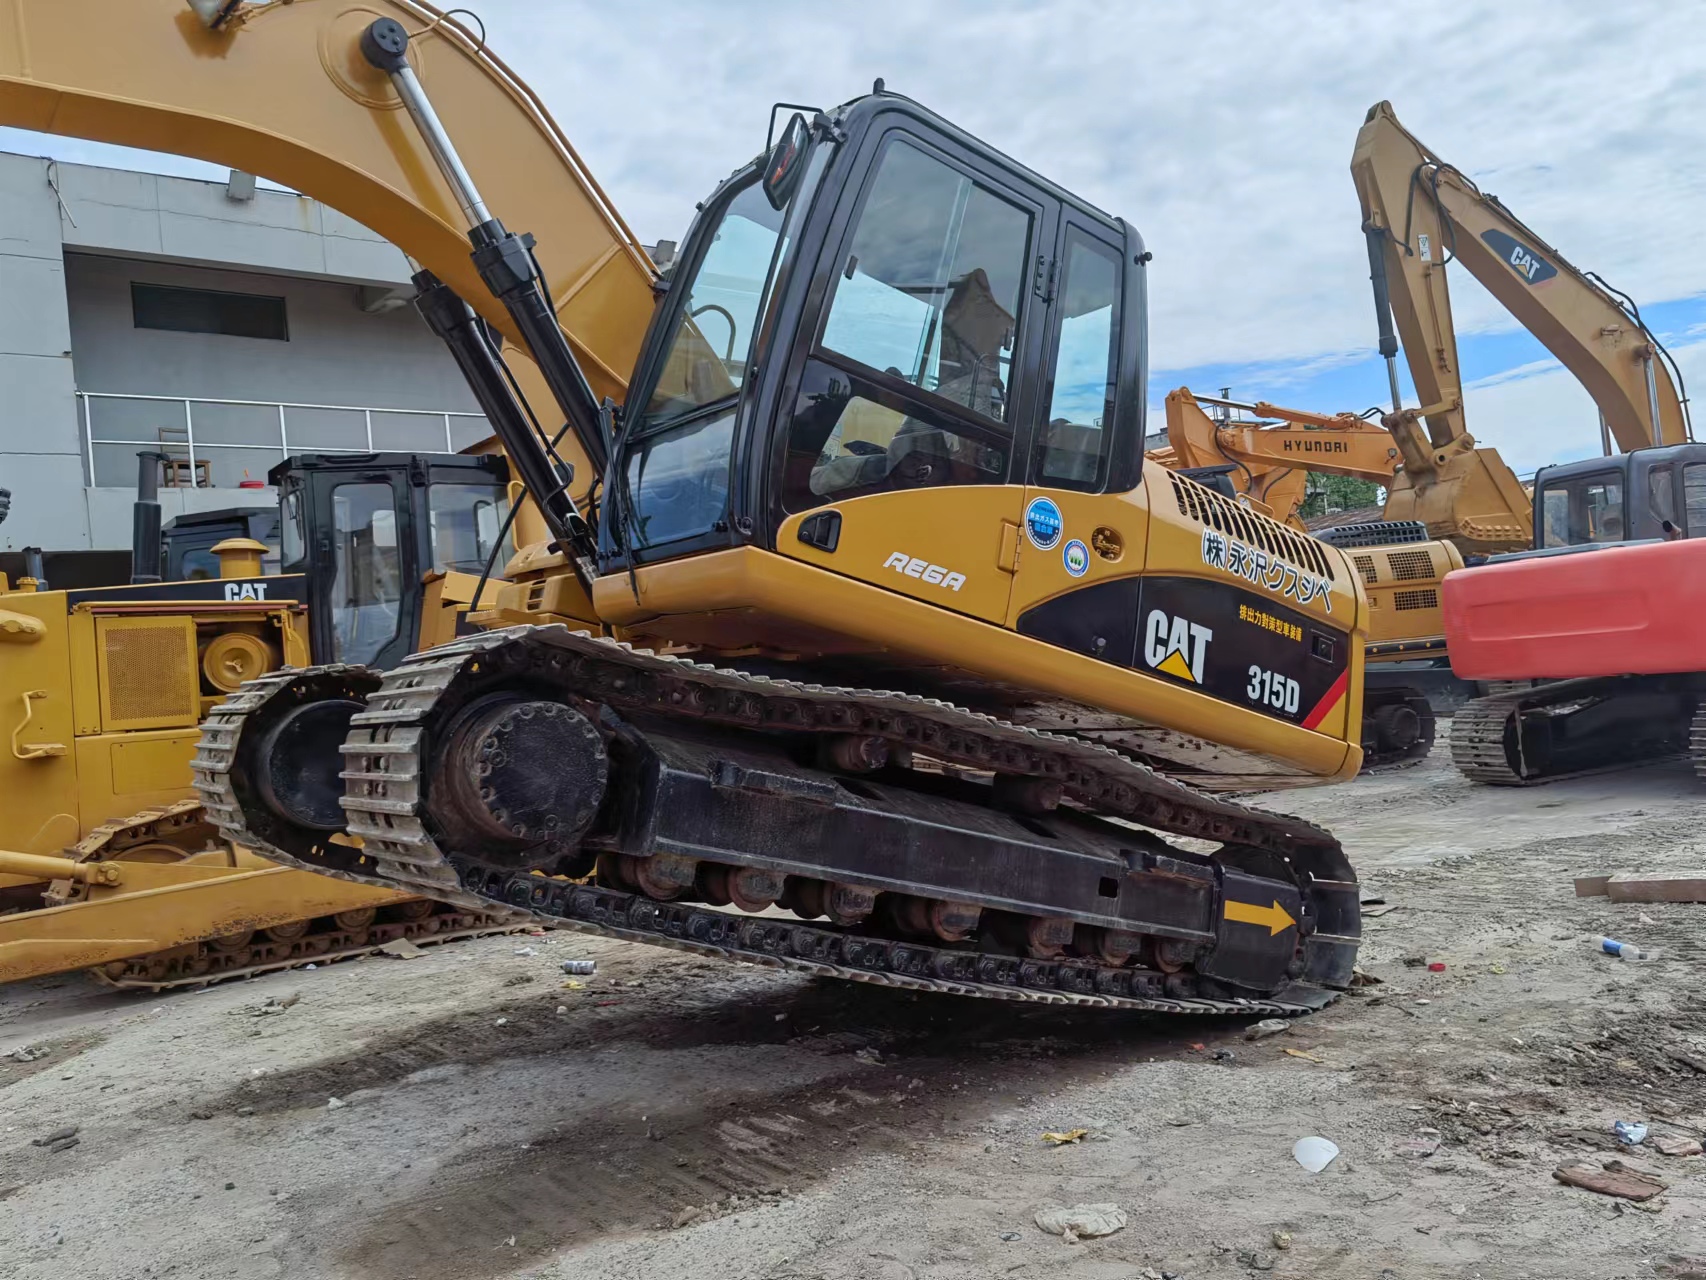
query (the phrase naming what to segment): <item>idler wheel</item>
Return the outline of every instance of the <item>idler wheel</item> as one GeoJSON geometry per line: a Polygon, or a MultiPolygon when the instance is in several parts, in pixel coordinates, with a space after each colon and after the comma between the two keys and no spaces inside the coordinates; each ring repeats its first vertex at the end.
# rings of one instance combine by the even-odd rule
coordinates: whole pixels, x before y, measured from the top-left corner
{"type": "Polygon", "coordinates": [[[1421,723],[1417,712],[1410,706],[1400,703],[1378,707],[1373,714],[1378,741],[1383,749],[1395,751],[1407,751],[1418,743],[1421,737],[1421,723]]]}
{"type": "Polygon", "coordinates": [[[428,808],[476,860],[509,870],[546,866],[574,850],[579,839],[593,823],[605,794],[609,767],[604,741],[590,721],[570,705],[502,692],[474,702],[450,721],[433,772],[428,808]]]}
{"type": "Polygon", "coordinates": [[[352,716],[364,708],[360,700],[335,698],[305,703],[284,714],[261,741],[254,781],[262,801],[277,817],[303,828],[331,832],[344,830],[345,814],[339,803],[345,790],[339,775],[343,765],[339,749],[348,733],[352,716]]]}

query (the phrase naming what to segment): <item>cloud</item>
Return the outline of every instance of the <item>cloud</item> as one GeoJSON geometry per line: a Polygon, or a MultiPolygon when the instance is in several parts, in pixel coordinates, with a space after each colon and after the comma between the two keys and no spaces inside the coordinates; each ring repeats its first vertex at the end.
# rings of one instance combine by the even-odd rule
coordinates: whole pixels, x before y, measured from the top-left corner
{"type": "MultiPolygon", "coordinates": [[[[1407,126],[1509,206],[1567,256],[1649,303],[1706,292],[1706,256],[1697,253],[1696,217],[1706,205],[1706,157],[1697,122],[1706,116],[1706,78],[1698,74],[1697,14],[1664,1],[1521,0],[1473,9],[1416,3],[1279,5],[1213,0],[1191,5],[1104,5],[1085,0],[863,0],[859,5],[811,6],[761,0],[638,0],[621,6],[584,0],[487,0],[478,6],[494,47],[539,93],[642,239],[680,238],[699,199],[762,146],[771,103],[788,100],[828,105],[864,93],[877,76],[1143,232],[1152,251],[1150,352],[1156,369],[1238,365],[1272,370],[1272,387],[1307,385],[1317,365],[1355,360],[1375,344],[1363,243],[1347,162],[1368,105],[1389,97],[1407,126]]],[[[1512,323],[1461,271],[1452,280],[1460,335],[1498,332],[1512,323]]],[[[68,159],[91,153],[55,139],[44,145],[68,159]]],[[[547,244],[555,229],[533,228],[547,244]]]]}
{"type": "MultiPolygon", "coordinates": [[[[1465,418],[1478,442],[1496,446],[1508,464],[1520,475],[1527,476],[1540,466],[1597,455],[1601,450],[1597,411],[1591,398],[1573,376],[1553,361],[1547,367],[1533,368],[1524,377],[1500,375],[1465,386],[1465,418]]],[[[1706,340],[1670,348],[1688,386],[1706,387],[1706,340]]]]}
{"type": "MultiPolygon", "coordinates": [[[[760,147],[771,101],[835,102],[865,91],[877,75],[1093,203],[1135,223],[1153,251],[1151,349],[1156,367],[1302,360],[1373,347],[1374,334],[1358,208],[1347,169],[1353,142],[1369,104],[1389,97],[1408,127],[1512,207],[1566,255],[1647,301],[1706,291],[1706,259],[1695,253],[1695,213],[1706,201],[1706,161],[1695,124],[1706,108],[1688,16],[1667,5],[1514,2],[1472,13],[1422,4],[1259,6],[1224,1],[1185,6],[870,0],[855,6],[533,3],[506,0],[481,7],[497,46],[542,93],[642,236],[676,236],[713,183],[760,147]]],[[[1461,332],[1507,329],[1511,322],[1485,294],[1467,284],[1457,291],[1461,332]]]]}

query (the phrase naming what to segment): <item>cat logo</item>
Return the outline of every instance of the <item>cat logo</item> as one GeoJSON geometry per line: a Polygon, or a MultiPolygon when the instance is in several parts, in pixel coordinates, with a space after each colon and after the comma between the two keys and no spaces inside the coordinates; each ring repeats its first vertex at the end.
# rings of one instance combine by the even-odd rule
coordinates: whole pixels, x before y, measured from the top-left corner
{"type": "Polygon", "coordinates": [[[1537,251],[1504,232],[1494,229],[1490,229],[1482,233],[1481,238],[1518,276],[1531,286],[1539,285],[1557,276],[1557,268],[1543,259],[1537,251]]]}
{"type": "Polygon", "coordinates": [[[232,581],[224,584],[224,599],[229,602],[248,601],[266,601],[267,584],[263,582],[240,582],[232,581]]]}
{"type": "Polygon", "coordinates": [[[1144,657],[1150,668],[1200,686],[1204,678],[1204,665],[1208,645],[1214,636],[1211,629],[1181,617],[1172,617],[1160,610],[1150,610],[1146,623],[1144,657]]]}

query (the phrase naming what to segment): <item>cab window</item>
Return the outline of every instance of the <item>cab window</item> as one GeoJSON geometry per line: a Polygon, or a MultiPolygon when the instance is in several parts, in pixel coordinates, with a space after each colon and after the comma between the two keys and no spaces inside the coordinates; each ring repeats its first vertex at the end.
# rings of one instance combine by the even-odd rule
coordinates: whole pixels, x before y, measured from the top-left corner
{"type": "Polygon", "coordinates": [[[1623,477],[1615,473],[1596,473],[1547,483],[1542,496],[1543,547],[1622,542],[1626,539],[1623,477]]]}
{"type": "Polygon", "coordinates": [[[1684,488],[1684,501],[1686,516],[1686,531],[1689,537],[1706,537],[1706,463],[1688,463],[1683,468],[1684,488]]]}
{"type": "Polygon", "coordinates": [[[369,662],[398,635],[401,617],[402,588],[400,552],[392,486],[382,483],[345,483],[333,487],[334,577],[331,602],[334,618],[334,657],[341,662],[369,662]]]}
{"type": "Polygon", "coordinates": [[[819,346],[825,360],[809,363],[789,429],[784,498],[790,510],[885,490],[955,484],[1003,483],[1007,476],[1012,440],[1013,371],[1034,231],[1035,214],[967,173],[899,136],[890,136],[838,267],[819,346]]]}
{"type": "MultiPolygon", "coordinates": [[[[490,484],[434,483],[428,489],[428,499],[432,568],[438,572],[458,571],[470,574],[481,574],[493,554],[508,506],[506,490],[490,484]]],[[[505,553],[499,553],[494,564],[501,571],[505,553]]]]}
{"type": "Polygon", "coordinates": [[[640,548],[705,534],[717,527],[726,514],[737,397],[746,377],[748,355],[785,243],[782,234],[784,214],[772,208],[755,178],[726,205],[697,271],[674,286],[688,291],[662,370],[635,429],[625,462],[625,480],[632,499],[624,534],[640,548]]]}
{"type": "Polygon", "coordinates": [[[1042,485],[1092,490],[1100,488],[1106,476],[1113,420],[1119,334],[1120,254],[1073,227],[1067,232],[1064,271],[1057,302],[1059,324],[1052,370],[1052,389],[1043,428],[1037,439],[1033,476],[1042,485]]]}

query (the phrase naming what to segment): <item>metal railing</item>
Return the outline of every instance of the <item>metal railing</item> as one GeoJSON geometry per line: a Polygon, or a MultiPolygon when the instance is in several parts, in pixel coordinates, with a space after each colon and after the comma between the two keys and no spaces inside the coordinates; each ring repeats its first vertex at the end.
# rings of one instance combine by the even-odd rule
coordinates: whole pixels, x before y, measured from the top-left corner
{"type": "MultiPolygon", "coordinates": [[[[135,450],[154,448],[186,462],[192,486],[196,484],[198,458],[208,462],[211,450],[276,450],[281,461],[291,453],[290,422],[291,413],[334,413],[360,416],[361,432],[357,443],[346,445],[297,444],[295,452],[359,454],[377,451],[374,442],[374,415],[437,420],[442,424],[443,444],[441,448],[405,448],[401,452],[458,453],[452,426],[456,420],[484,423],[484,415],[475,412],[246,400],[211,397],[185,397],[77,391],[87,485],[96,485],[95,449],[100,446],[127,446],[135,450]],[[104,401],[174,405],[181,424],[156,424],[156,438],[115,438],[97,433],[96,403],[104,401]],[[276,416],[276,439],[270,430],[242,440],[197,440],[195,427],[196,405],[271,410],[276,416]],[[182,432],[182,438],[164,436],[167,432],[182,432]]],[[[316,435],[326,433],[323,423],[316,435]]]]}

